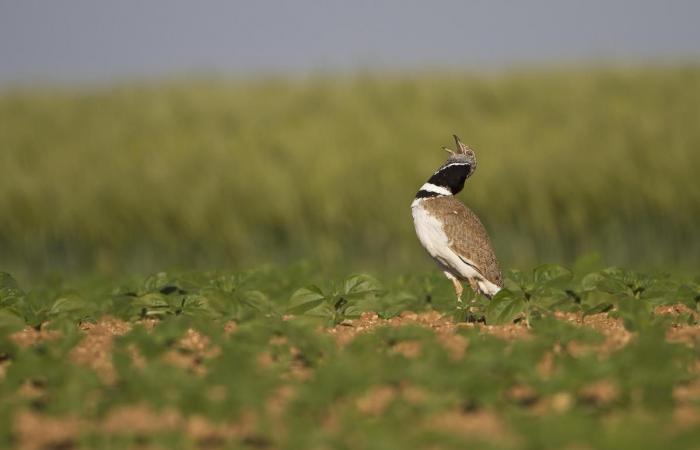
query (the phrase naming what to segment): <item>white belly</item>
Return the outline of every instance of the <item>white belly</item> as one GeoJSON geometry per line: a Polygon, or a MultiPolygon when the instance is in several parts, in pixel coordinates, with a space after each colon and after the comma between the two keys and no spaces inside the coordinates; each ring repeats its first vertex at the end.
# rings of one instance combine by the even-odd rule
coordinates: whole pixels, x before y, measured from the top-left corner
{"type": "Polygon", "coordinates": [[[412,204],[412,212],[416,233],[420,242],[427,251],[436,261],[442,269],[448,271],[458,278],[465,279],[477,277],[482,278],[480,274],[470,266],[463,261],[450,247],[449,239],[443,229],[441,222],[424,209],[420,201],[412,204]]]}

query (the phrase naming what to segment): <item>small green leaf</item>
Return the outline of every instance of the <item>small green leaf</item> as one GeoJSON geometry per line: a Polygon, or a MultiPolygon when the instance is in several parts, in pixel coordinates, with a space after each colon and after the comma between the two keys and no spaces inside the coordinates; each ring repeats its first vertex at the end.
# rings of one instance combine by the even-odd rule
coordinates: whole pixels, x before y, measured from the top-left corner
{"type": "Polygon", "coordinates": [[[315,284],[304,288],[301,288],[294,292],[290,298],[289,305],[286,312],[293,314],[301,314],[314,308],[321,304],[326,298],[325,294],[315,284]]]}
{"type": "Polygon", "coordinates": [[[163,295],[158,293],[150,293],[136,298],[132,301],[130,306],[138,311],[139,315],[150,317],[155,316],[162,316],[170,312],[170,305],[163,295]]]}
{"type": "Polygon", "coordinates": [[[93,309],[91,304],[84,299],[74,294],[73,294],[56,299],[48,311],[48,316],[51,317],[63,314],[70,314],[78,312],[89,312],[93,309]]]}
{"type": "Polygon", "coordinates": [[[522,289],[523,285],[520,284],[516,281],[512,279],[508,278],[505,278],[503,282],[503,288],[512,291],[517,291],[522,289]]]}
{"type": "Polygon", "coordinates": [[[526,304],[525,300],[519,295],[506,289],[501,289],[489,303],[486,309],[486,319],[488,324],[503,324],[512,322],[516,317],[524,311],[526,304]]]}
{"type": "Polygon", "coordinates": [[[596,290],[599,282],[605,278],[599,271],[594,273],[590,273],[584,276],[581,282],[581,286],[584,291],[592,291],[596,290]]]}
{"type": "Polygon", "coordinates": [[[258,290],[252,290],[244,292],[241,296],[241,299],[243,303],[253,308],[257,311],[263,313],[271,313],[274,309],[274,305],[264,293],[258,290]]]}
{"type": "Polygon", "coordinates": [[[601,291],[612,294],[618,294],[627,293],[629,290],[627,286],[620,280],[609,277],[605,277],[598,281],[596,288],[601,291]]]}
{"type": "Polygon", "coordinates": [[[525,301],[521,298],[513,298],[506,304],[505,308],[501,311],[496,320],[496,322],[501,324],[506,323],[512,322],[515,318],[523,312],[525,308],[525,301]]]}
{"type": "Polygon", "coordinates": [[[558,265],[552,264],[548,264],[542,265],[534,269],[533,274],[533,279],[536,285],[538,284],[542,284],[553,287],[556,286],[563,286],[572,280],[573,274],[570,270],[558,265]]]}
{"type": "Polygon", "coordinates": [[[349,298],[353,298],[364,297],[378,293],[381,289],[377,280],[368,275],[362,274],[352,275],[345,280],[343,288],[343,293],[346,299],[349,298]]]}
{"type": "Polygon", "coordinates": [[[152,292],[157,291],[170,284],[175,284],[169,280],[168,273],[162,272],[147,277],[143,284],[143,287],[146,292],[152,292]]]}
{"type": "Polygon", "coordinates": [[[212,307],[211,303],[207,297],[199,295],[187,295],[182,302],[182,313],[188,315],[196,316],[201,315],[212,317],[217,317],[221,315],[217,310],[212,307]]]}

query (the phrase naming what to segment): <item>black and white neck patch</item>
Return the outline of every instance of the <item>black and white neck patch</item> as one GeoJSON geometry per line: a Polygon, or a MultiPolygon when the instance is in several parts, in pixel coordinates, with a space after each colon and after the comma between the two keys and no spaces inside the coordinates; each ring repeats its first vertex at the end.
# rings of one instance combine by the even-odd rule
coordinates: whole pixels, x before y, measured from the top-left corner
{"type": "Polygon", "coordinates": [[[448,196],[452,195],[451,191],[446,188],[441,186],[437,186],[428,182],[423,184],[415,196],[413,204],[418,204],[421,200],[431,198],[441,197],[448,196]]]}
{"type": "Polygon", "coordinates": [[[463,188],[465,181],[471,173],[472,168],[470,164],[460,162],[458,163],[451,163],[444,166],[434,173],[428,181],[428,184],[444,188],[449,191],[452,195],[459,193],[463,188]]]}
{"type": "Polygon", "coordinates": [[[451,191],[443,187],[434,185],[430,183],[426,183],[422,185],[415,197],[418,198],[429,198],[443,196],[452,195],[451,191]]]}
{"type": "Polygon", "coordinates": [[[415,196],[416,199],[428,198],[439,197],[437,196],[442,196],[444,195],[433,191],[431,191],[420,189],[415,196]]]}

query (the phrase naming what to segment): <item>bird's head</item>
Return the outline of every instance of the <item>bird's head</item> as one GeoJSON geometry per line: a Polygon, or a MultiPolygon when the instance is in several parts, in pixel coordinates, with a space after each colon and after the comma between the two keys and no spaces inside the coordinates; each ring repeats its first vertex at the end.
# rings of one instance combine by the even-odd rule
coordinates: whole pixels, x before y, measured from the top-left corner
{"type": "Polygon", "coordinates": [[[453,150],[446,147],[442,148],[450,154],[443,167],[454,164],[455,165],[465,165],[467,176],[468,178],[476,169],[477,165],[476,156],[473,150],[467,145],[461,142],[458,136],[453,135],[457,149],[453,150]]]}

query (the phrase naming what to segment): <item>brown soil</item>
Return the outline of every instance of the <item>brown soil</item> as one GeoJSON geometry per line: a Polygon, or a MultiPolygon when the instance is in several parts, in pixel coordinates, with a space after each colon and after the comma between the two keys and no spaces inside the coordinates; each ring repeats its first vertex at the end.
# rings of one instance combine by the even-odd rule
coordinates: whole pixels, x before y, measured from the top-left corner
{"type": "Polygon", "coordinates": [[[308,365],[299,348],[289,344],[286,337],[279,336],[271,338],[269,342],[271,350],[262,352],[258,355],[257,360],[258,365],[264,369],[269,369],[277,366],[283,360],[288,360],[288,364],[281,366],[284,370],[281,377],[286,380],[297,380],[302,381],[310,379],[313,375],[313,371],[308,365]]]}
{"type": "Polygon", "coordinates": [[[337,326],[326,330],[327,332],[335,337],[339,344],[345,345],[352,341],[359,334],[370,332],[379,327],[384,326],[391,326],[395,327],[405,325],[417,325],[426,327],[431,329],[437,333],[450,333],[454,331],[456,325],[448,318],[434,311],[417,314],[413,312],[407,311],[396,317],[389,319],[380,319],[376,313],[369,312],[363,313],[359,319],[346,320],[337,326]]]}
{"type": "Polygon", "coordinates": [[[399,342],[390,349],[390,353],[395,354],[399,354],[407,358],[412,359],[417,358],[421,355],[422,345],[420,341],[412,340],[407,340],[399,342]]]}
{"type": "Polygon", "coordinates": [[[697,378],[691,382],[683,384],[676,386],[673,392],[674,399],[679,403],[696,403],[700,405],[700,378],[697,378]]]}
{"type": "MultiPolygon", "coordinates": [[[[451,358],[457,360],[461,359],[469,345],[469,340],[456,332],[461,328],[478,328],[481,332],[506,340],[525,339],[529,338],[529,330],[523,325],[518,324],[502,325],[491,325],[460,323],[453,322],[451,318],[434,311],[421,313],[407,311],[396,317],[388,319],[380,319],[376,313],[363,313],[359,319],[347,320],[336,326],[325,331],[335,337],[340,346],[345,346],[357,336],[364,333],[371,332],[377,328],[383,326],[396,327],[408,325],[416,325],[428,328],[435,332],[438,340],[448,352],[451,358]]],[[[414,358],[419,356],[421,351],[420,343],[412,341],[405,341],[399,343],[392,348],[392,352],[401,354],[408,358],[414,358]]]]}
{"type": "Polygon", "coordinates": [[[282,385],[266,400],[266,410],[271,417],[276,418],[280,418],[286,409],[288,404],[296,397],[297,393],[295,387],[290,385],[282,385]]]}
{"type": "Polygon", "coordinates": [[[17,443],[16,450],[25,450],[64,449],[74,448],[76,444],[81,432],[84,428],[84,422],[77,418],[71,417],[65,417],[57,418],[40,415],[29,411],[21,411],[14,417],[13,430],[17,443]]]}
{"type": "Polygon", "coordinates": [[[438,335],[437,339],[447,351],[451,359],[457,361],[462,359],[469,345],[469,340],[463,336],[456,334],[443,333],[438,335]]]}
{"type": "Polygon", "coordinates": [[[538,393],[535,389],[530,386],[524,385],[515,385],[506,391],[505,395],[508,400],[512,402],[521,406],[532,406],[538,401],[540,397],[538,393]]]}
{"type": "MultiPolygon", "coordinates": [[[[434,311],[419,313],[407,311],[398,316],[388,319],[380,319],[376,313],[364,313],[359,319],[347,320],[334,327],[323,331],[333,336],[341,346],[345,346],[357,336],[383,326],[397,327],[407,325],[417,325],[431,329],[452,359],[460,360],[470,344],[468,339],[456,332],[462,328],[477,328],[480,332],[506,340],[528,339],[531,333],[524,324],[493,325],[456,323],[449,317],[434,311]]],[[[133,327],[129,323],[110,317],[104,317],[95,323],[82,323],[79,328],[85,333],[85,337],[72,351],[70,357],[74,362],[88,366],[97,372],[104,382],[112,384],[116,381],[111,355],[113,337],[127,333],[133,327]]],[[[555,312],[554,316],[560,320],[594,329],[606,338],[602,345],[594,346],[573,342],[561,349],[576,357],[593,351],[604,358],[627,344],[636,336],[626,330],[621,320],[612,318],[603,313],[583,317],[580,313],[555,312]]],[[[188,330],[175,346],[164,355],[165,361],[201,375],[205,373],[203,361],[217,356],[220,352],[219,348],[211,344],[209,338],[194,330],[188,330]]],[[[45,323],[39,330],[29,327],[13,334],[10,338],[22,348],[60,339],[60,332],[46,329],[45,323]]],[[[700,325],[675,324],[667,330],[667,340],[695,346],[700,339],[700,325]]],[[[288,374],[290,378],[300,380],[308,379],[312,373],[305,363],[298,349],[291,346],[288,351],[292,354],[291,368],[288,374]]],[[[422,349],[418,341],[402,341],[393,347],[390,351],[411,358],[420,357],[422,349]]],[[[655,314],[674,316],[687,315],[698,317],[697,312],[682,304],[657,307],[655,314]]],[[[545,357],[537,367],[543,377],[550,376],[554,369],[553,354],[560,351],[556,350],[550,355],[545,357]]],[[[236,333],[238,325],[233,320],[223,324],[226,334],[236,333]]],[[[270,353],[262,353],[259,362],[264,366],[276,362],[270,353]]],[[[149,330],[158,325],[158,320],[151,319],[139,322],[149,330]]],[[[134,347],[131,352],[134,363],[143,365],[143,360],[134,347]]],[[[0,364],[0,381],[10,362],[3,360],[0,364]]],[[[287,346],[286,342],[278,338],[270,342],[271,346],[287,346]]]]}
{"type": "Polygon", "coordinates": [[[116,382],[116,374],[112,362],[112,346],[114,337],[123,335],[132,329],[129,323],[107,316],[94,323],[84,323],[80,325],[80,329],[85,333],[85,337],[73,348],[70,354],[71,360],[78,364],[84,365],[93,369],[104,382],[110,384],[116,382]]]}
{"type": "Polygon", "coordinates": [[[57,339],[61,336],[60,332],[53,330],[47,330],[46,327],[47,323],[43,323],[39,330],[31,327],[26,327],[20,331],[14,333],[9,337],[15,344],[22,348],[36,345],[45,342],[49,342],[57,339]]]}
{"type": "Polygon", "coordinates": [[[561,414],[567,412],[574,406],[575,400],[572,394],[565,392],[559,392],[543,399],[537,404],[533,410],[537,414],[547,414],[554,413],[561,414]]]}
{"type": "Polygon", "coordinates": [[[609,317],[607,313],[602,313],[590,315],[585,317],[580,313],[555,312],[554,315],[557,319],[571,323],[580,326],[588,327],[602,334],[605,338],[604,344],[594,349],[574,343],[566,350],[575,356],[593,350],[597,351],[602,356],[606,356],[630,343],[634,336],[634,334],[625,329],[622,320],[609,317]]]}
{"type": "Polygon", "coordinates": [[[618,398],[618,388],[610,380],[600,380],[600,381],[590,384],[582,388],[578,393],[579,399],[582,403],[598,407],[608,406],[618,398]]]}
{"type": "Polygon", "coordinates": [[[147,404],[132,405],[117,407],[111,410],[99,425],[100,431],[106,434],[114,434],[145,435],[174,430],[178,428],[182,422],[182,417],[178,411],[170,409],[166,409],[156,412],[147,404]]]}
{"type": "Polygon", "coordinates": [[[373,416],[381,416],[397,395],[397,389],[390,386],[374,386],[356,400],[356,407],[361,413],[373,416]]]}
{"type": "Polygon", "coordinates": [[[698,312],[683,304],[675,304],[657,307],[654,312],[655,314],[668,316],[672,318],[673,322],[672,326],[668,328],[666,336],[668,341],[685,344],[689,346],[694,346],[700,339],[700,325],[698,325],[699,316],[698,312]],[[694,324],[686,323],[689,317],[694,324]]]}
{"type": "Polygon", "coordinates": [[[675,317],[686,314],[692,316],[696,320],[698,319],[698,315],[697,311],[693,310],[684,304],[679,304],[659,306],[654,310],[654,314],[659,315],[667,315],[675,317]]]}
{"type": "Polygon", "coordinates": [[[681,343],[692,347],[698,342],[700,341],[700,325],[675,325],[667,329],[666,337],[669,342],[681,343]]]}
{"type": "Polygon", "coordinates": [[[487,334],[506,340],[528,339],[531,337],[528,329],[525,324],[520,323],[518,324],[494,325],[479,325],[480,331],[487,334]]]}
{"type": "Polygon", "coordinates": [[[53,417],[28,411],[21,411],[13,418],[13,433],[17,439],[17,450],[69,449],[78,447],[78,441],[81,436],[91,432],[103,435],[141,436],[182,431],[200,447],[217,447],[233,441],[241,441],[253,435],[257,422],[253,414],[243,414],[236,422],[214,423],[199,415],[184,418],[178,411],[171,409],[157,411],[145,403],[114,408],[101,420],[88,421],[74,417],[53,417]]]}
{"type": "Polygon", "coordinates": [[[232,320],[227,322],[224,325],[224,331],[226,335],[229,335],[233,333],[238,329],[238,323],[232,320]]]}
{"type": "Polygon", "coordinates": [[[696,427],[700,425],[700,407],[692,405],[680,405],[674,410],[674,414],[673,416],[674,422],[678,427],[683,428],[696,427]]]}
{"type": "MultiPolygon", "coordinates": [[[[481,333],[489,334],[504,340],[528,339],[531,335],[528,328],[523,324],[491,325],[463,323],[455,323],[448,317],[435,312],[416,313],[409,311],[390,319],[380,319],[376,313],[363,313],[359,319],[347,320],[336,326],[324,331],[335,337],[340,346],[345,346],[357,336],[383,326],[419,325],[434,330],[439,341],[448,351],[453,359],[460,359],[469,346],[468,339],[455,332],[462,328],[477,328],[481,333]]],[[[571,342],[556,351],[564,351],[576,357],[593,352],[603,358],[607,357],[628,344],[635,338],[635,334],[625,328],[622,320],[611,317],[606,313],[593,314],[585,317],[580,313],[555,312],[553,317],[573,324],[590,328],[603,335],[605,339],[601,345],[587,345],[577,342],[571,342]]],[[[700,325],[681,325],[677,324],[669,328],[667,335],[669,341],[695,345],[700,339],[700,325]]],[[[697,318],[697,313],[683,304],[658,307],[654,314],[675,316],[688,314],[697,318]]],[[[420,356],[420,346],[419,342],[405,341],[393,346],[392,351],[411,358],[420,356]]],[[[543,376],[550,376],[554,369],[553,354],[549,354],[538,364],[538,369],[543,376]]]]}
{"type": "Polygon", "coordinates": [[[458,410],[448,411],[449,412],[440,413],[430,418],[424,425],[427,429],[440,431],[456,435],[467,441],[486,441],[492,444],[507,445],[513,445],[515,440],[514,436],[507,428],[500,417],[495,413],[488,411],[479,411],[472,413],[466,413],[458,410]]]}
{"type": "Polygon", "coordinates": [[[198,375],[204,375],[206,371],[203,364],[205,360],[214,358],[220,354],[221,350],[218,346],[211,344],[210,338],[193,329],[188,329],[185,334],[172,349],[167,351],[163,357],[166,362],[176,366],[190,371],[198,375]]]}

